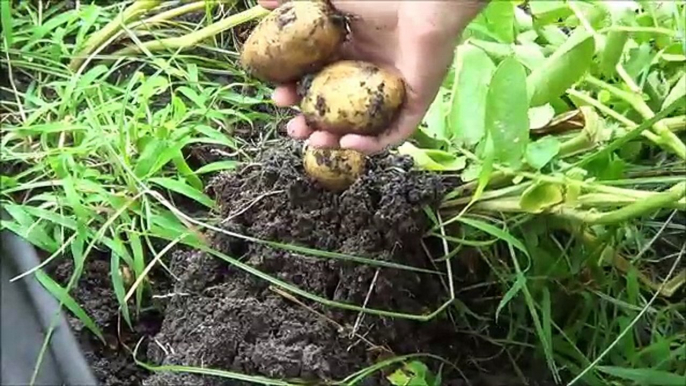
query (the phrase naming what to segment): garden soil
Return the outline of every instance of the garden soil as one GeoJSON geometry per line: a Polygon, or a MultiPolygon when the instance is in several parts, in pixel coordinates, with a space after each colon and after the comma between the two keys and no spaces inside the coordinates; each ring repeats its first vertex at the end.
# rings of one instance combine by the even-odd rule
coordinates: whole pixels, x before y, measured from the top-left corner
{"type": "MultiPolygon", "coordinates": [[[[102,385],[199,385],[208,386],[253,384],[228,378],[178,372],[149,372],[133,362],[131,350],[141,341],[136,358],[151,365],[185,365],[279,379],[319,382],[340,380],[383,359],[405,354],[428,353],[444,358],[461,370],[443,366],[443,385],[509,385],[516,380],[504,354],[471,333],[459,333],[464,324],[456,312],[444,313],[426,322],[366,314],[314,302],[283,290],[221,259],[200,251],[177,249],[167,264],[175,279],[160,269],[152,279],[156,308],[136,323],[133,333],[117,316],[117,303],[110,286],[108,257],[91,260],[74,295],[110,338],[106,346],[98,341],[76,321],[72,323],[102,385]]],[[[263,151],[254,163],[212,178],[207,191],[220,205],[216,215],[221,229],[205,234],[215,249],[275,278],[329,301],[410,314],[428,314],[447,300],[445,281],[439,275],[388,268],[379,268],[355,262],[311,256],[232,236],[237,234],[401,264],[435,271],[421,238],[430,225],[422,207],[436,205],[447,188],[445,179],[413,169],[410,158],[385,154],[370,158],[367,173],[344,193],[327,192],[303,175],[300,144],[286,139],[263,151]]],[[[390,368],[378,371],[361,381],[359,385],[386,385],[390,368]]],[[[456,259],[453,269],[457,286],[466,286],[465,267],[456,259]]],[[[68,280],[69,266],[56,269],[55,279],[68,280]]],[[[435,371],[441,363],[430,358],[420,358],[435,371]]],[[[477,309],[468,296],[459,301],[477,309]]],[[[531,384],[547,384],[532,376],[531,384]]]]}

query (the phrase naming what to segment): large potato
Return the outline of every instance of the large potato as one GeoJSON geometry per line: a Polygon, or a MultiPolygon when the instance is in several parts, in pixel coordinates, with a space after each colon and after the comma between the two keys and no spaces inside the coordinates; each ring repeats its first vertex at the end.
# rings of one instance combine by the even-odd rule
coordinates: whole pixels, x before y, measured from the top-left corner
{"type": "Polygon", "coordinates": [[[298,1],[285,2],[260,21],[245,42],[241,55],[241,66],[253,76],[264,81],[275,83],[295,82],[305,75],[318,71],[332,60],[346,36],[346,28],[344,16],[339,15],[324,1],[298,1]]]}
{"type": "Polygon", "coordinates": [[[385,130],[395,117],[405,98],[405,86],[402,79],[390,71],[370,63],[362,61],[344,60],[326,66],[317,74],[308,79],[309,84],[302,86],[303,97],[300,106],[308,125],[318,129],[341,134],[353,133],[365,135],[376,135],[385,130]]]}
{"type": "Polygon", "coordinates": [[[303,160],[303,165],[306,173],[313,179],[326,189],[337,192],[343,191],[347,188],[364,172],[365,164],[365,155],[357,151],[348,149],[334,149],[316,148],[309,146],[305,149],[303,160]]]}

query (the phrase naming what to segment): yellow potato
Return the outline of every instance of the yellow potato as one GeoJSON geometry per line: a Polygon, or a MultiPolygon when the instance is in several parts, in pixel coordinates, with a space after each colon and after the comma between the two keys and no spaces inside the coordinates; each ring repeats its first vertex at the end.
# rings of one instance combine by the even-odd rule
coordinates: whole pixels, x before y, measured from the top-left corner
{"type": "Polygon", "coordinates": [[[305,150],[303,159],[303,163],[305,171],[310,177],[326,189],[337,192],[347,189],[364,172],[365,164],[365,155],[357,151],[348,149],[331,149],[315,148],[308,146],[305,150]]]}
{"type": "Polygon", "coordinates": [[[264,81],[275,83],[295,82],[308,73],[314,73],[330,62],[339,49],[346,36],[345,18],[337,13],[324,1],[298,1],[287,2],[275,9],[258,24],[245,42],[241,54],[241,66],[253,76],[264,81]]]}
{"type": "Polygon", "coordinates": [[[405,99],[405,86],[403,80],[391,71],[363,61],[342,60],[328,65],[308,80],[309,84],[304,86],[303,97],[300,108],[309,126],[319,129],[340,134],[354,133],[365,135],[377,135],[388,127],[395,118],[405,99]]]}

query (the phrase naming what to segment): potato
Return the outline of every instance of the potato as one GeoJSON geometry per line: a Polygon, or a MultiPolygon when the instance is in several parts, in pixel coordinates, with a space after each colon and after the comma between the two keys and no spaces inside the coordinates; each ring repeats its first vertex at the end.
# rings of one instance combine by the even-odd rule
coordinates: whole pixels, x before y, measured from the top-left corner
{"type": "Polygon", "coordinates": [[[401,78],[388,70],[364,61],[342,60],[326,66],[317,75],[309,76],[308,83],[301,86],[303,97],[300,107],[308,125],[314,128],[339,134],[354,133],[364,135],[377,135],[386,128],[395,118],[405,98],[405,84],[401,78]]]}
{"type": "Polygon", "coordinates": [[[275,83],[295,82],[307,74],[316,72],[331,61],[345,39],[347,34],[345,17],[339,14],[325,1],[302,1],[298,0],[285,3],[275,9],[256,26],[244,44],[240,59],[242,67],[253,76],[264,81],[275,83]]]}
{"type": "Polygon", "coordinates": [[[316,148],[309,146],[305,150],[303,160],[303,165],[306,173],[314,180],[326,189],[337,192],[345,190],[364,172],[365,164],[365,155],[358,151],[347,149],[336,149],[316,148]]]}

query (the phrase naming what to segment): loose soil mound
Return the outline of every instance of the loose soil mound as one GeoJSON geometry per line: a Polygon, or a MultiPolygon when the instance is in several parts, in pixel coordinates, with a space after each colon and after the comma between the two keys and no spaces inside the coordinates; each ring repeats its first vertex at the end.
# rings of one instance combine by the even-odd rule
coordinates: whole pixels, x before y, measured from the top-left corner
{"type": "MultiPolygon", "coordinates": [[[[168,283],[155,276],[153,287],[162,317],[154,312],[137,322],[136,331],[129,332],[123,321],[118,321],[116,299],[111,289],[108,258],[91,260],[74,295],[107,335],[111,347],[104,347],[75,320],[74,324],[87,356],[103,386],[126,384],[151,386],[174,385],[247,385],[253,383],[196,374],[168,372],[147,372],[133,363],[130,350],[144,337],[137,358],[153,365],[178,365],[208,368],[271,378],[318,382],[342,379],[385,358],[414,353],[427,353],[440,356],[460,368],[461,374],[450,366],[443,367],[443,385],[510,385],[515,378],[502,352],[470,334],[460,333],[463,320],[444,314],[426,322],[372,315],[331,307],[283,292],[269,283],[203,251],[175,250],[169,268],[178,279],[168,283]]],[[[264,151],[254,164],[214,177],[207,191],[219,202],[219,222],[224,230],[261,239],[386,261],[436,271],[421,241],[429,224],[422,207],[436,205],[447,188],[446,181],[434,175],[413,170],[411,159],[387,154],[371,157],[366,174],[344,193],[330,193],[313,183],[303,174],[300,145],[287,139],[264,151]]],[[[428,314],[448,299],[443,275],[377,267],[346,261],[309,256],[216,232],[207,234],[214,248],[275,278],[331,301],[411,314],[428,314]]],[[[386,376],[392,367],[369,376],[358,385],[387,385],[386,376]]],[[[60,266],[54,273],[59,282],[67,282],[70,266],[60,266]]],[[[420,357],[435,371],[441,362],[420,357]]],[[[462,299],[473,311],[484,306],[462,299]]],[[[467,271],[456,262],[452,270],[457,273],[467,271]]],[[[455,276],[458,287],[465,275],[455,276]]]]}
{"type": "MultiPolygon", "coordinates": [[[[451,321],[444,316],[425,322],[371,315],[329,307],[278,293],[269,283],[212,256],[197,251],[175,254],[171,268],[180,278],[167,305],[161,330],[149,347],[148,357],[157,364],[205,367],[281,379],[301,379],[310,381],[339,380],[383,358],[410,353],[433,353],[457,362],[469,350],[451,321]]],[[[436,176],[411,170],[412,162],[409,158],[386,155],[373,157],[366,174],[343,194],[335,194],[319,188],[302,173],[300,146],[286,141],[264,153],[256,164],[215,178],[209,189],[220,204],[221,226],[228,231],[280,242],[373,258],[431,270],[435,269],[421,246],[421,238],[427,226],[423,205],[436,205],[445,189],[444,182],[436,176]]],[[[447,298],[447,292],[438,275],[385,268],[381,269],[357,263],[306,256],[257,243],[250,243],[217,231],[211,237],[214,247],[272,276],[331,301],[411,314],[425,314],[439,307],[447,298]]],[[[238,385],[237,381],[191,374],[156,373],[144,382],[146,386],[175,384],[214,385],[238,385]]],[[[364,385],[386,384],[381,372],[366,379],[364,385]]]]}

